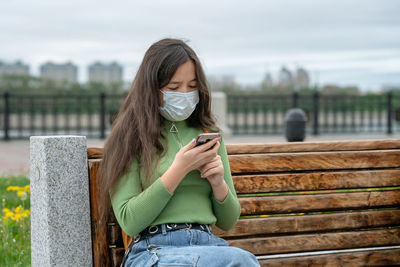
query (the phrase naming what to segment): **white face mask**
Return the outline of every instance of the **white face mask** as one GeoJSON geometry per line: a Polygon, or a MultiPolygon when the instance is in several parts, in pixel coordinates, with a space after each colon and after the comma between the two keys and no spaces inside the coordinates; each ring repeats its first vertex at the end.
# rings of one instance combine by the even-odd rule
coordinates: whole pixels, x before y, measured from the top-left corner
{"type": "Polygon", "coordinates": [[[165,118],[171,121],[181,121],[186,119],[192,114],[196,107],[199,102],[199,94],[198,90],[186,93],[166,91],[162,91],[164,103],[162,107],[159,107],[160,114],[165,118]]]}

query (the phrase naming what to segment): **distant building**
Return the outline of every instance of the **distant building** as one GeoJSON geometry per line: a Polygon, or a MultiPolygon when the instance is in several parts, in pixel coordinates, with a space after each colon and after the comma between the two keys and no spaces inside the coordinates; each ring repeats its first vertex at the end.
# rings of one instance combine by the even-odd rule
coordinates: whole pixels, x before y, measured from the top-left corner
{"type": "Polygon", "coordinates": [[[304,88],[308,88],[310,85],[310,80],[308,72],[303,68],[299,67],[296,71],[296,75],[295,79],[294,84],[297,89],[304,88]]]}
{"type": "Polygon", "coordinates": [[[278,86],[282,88],[287,88],[293,86],[293,76],[290,70],[289,71],[286,67],[282,67],[281,71],[279,72],[278,81],[278,86]]]}
{"type": "Polygon", "coordinates": [[[264,77],[264,78],[262,82],[262,88],[270,88],[274,86],[271,74],[268,72],[267,72],[264,77]]]}
{"type": "Polygon", "coordinates": [[[77,82],[77,66],[73,64],[70,62],[68,62],[64,64],[55,64],[51,62],[48,62],[40,66],[40,74],[41,78],[50,79],[55,81],[64,82],[62,81],[73,82],[77,82]]]}
{"type": "Polygon", "coordinates": [[[113,62],[109,64],[104,64],[100,62],[96,62],[88,66],[88,76],[89,74],[88,81],[91,82],[98,82],[106,84],[123,82],[123,67],[115,62],[113,62]]]}
{"type": "Polygon", "coordinates": [[[378,90],[378,92],[388,92],[393,91],[400,90],[400,83],[398,84],[383,84],[381,90],[378,90]]]}
{"type": "Polygon", "coordinates": [[[25,64],[24,65],[21,61],[17,61],[14,63],[5,63],[1,61],[0,62],[0,75],[14,74],[17,75],[29,75],[29,66],[25,64]]]}
{"type": "Polygon", "coordinates": [[[223,76],[208,75],[208,81],[210,85],[210,89],[214,91],[219,91],[225,89],[223,88],[228,88],[232,89],[236,87],[237,85],[235,81],[235,77],[232,75],[221,75],[223,76]]]}

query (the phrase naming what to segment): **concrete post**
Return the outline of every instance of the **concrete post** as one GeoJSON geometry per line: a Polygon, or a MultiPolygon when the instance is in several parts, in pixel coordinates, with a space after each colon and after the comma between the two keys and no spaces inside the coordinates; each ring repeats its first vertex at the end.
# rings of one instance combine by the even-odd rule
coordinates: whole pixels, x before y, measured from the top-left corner
{"type": "Polygon", "coordinates": [[[211,106],[212,112],[216,118],[217,120],[217,126],[222,130],[224,138],[229,138],[232,134],[230,129],[228,128],[227,123],[227,105],[226,94],[223,92],[212,92],[211,95],[212,99],[211,106]]]}
{"type": "Polygon", "coordinates": [[[92,252],[89,185],[88,174],[86,136],[30,136],[30,172],[31,194],[31,267],[58,266],[93,266],[92,252]]]}

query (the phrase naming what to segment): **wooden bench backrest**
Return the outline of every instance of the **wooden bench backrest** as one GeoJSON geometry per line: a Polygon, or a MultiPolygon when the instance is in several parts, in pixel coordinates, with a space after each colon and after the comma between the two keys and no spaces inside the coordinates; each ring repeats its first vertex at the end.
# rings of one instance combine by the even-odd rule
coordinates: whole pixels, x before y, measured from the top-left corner
{"type": "MultiPolygon", "coordinates": [[[[257,255],[265,255],[259,258],[262,265],[277,266],[294,263],[309,264],[323,264],[329,262],[345,262],[349,265],[367,265],[400,264],[400,249],[387,249],[347,253],[338,253],[301,257],[279,258],[271,255],[280,254],[400,245],[400,140],[371,140],[363,141],[281,143],[246,145],[227,145],[232,175],[241,206],[241,218],[232,230],[226,231],[214,228],[213,233],[226,239],[231,245],[246,249],[257,255]]],[[[94,245],[94,261],[96,266],[116,266],[120,261],[124,251],[124,244],[120,229],[115,219],[107,223],[98,221],[97,192],[94,181],[102,152],[102,148],[88,148],[88,154],[91,186],[93,235],[94,245]],[[96,243],[96,235],[107,234],[109,243],[105,244],[96,243]]]]}

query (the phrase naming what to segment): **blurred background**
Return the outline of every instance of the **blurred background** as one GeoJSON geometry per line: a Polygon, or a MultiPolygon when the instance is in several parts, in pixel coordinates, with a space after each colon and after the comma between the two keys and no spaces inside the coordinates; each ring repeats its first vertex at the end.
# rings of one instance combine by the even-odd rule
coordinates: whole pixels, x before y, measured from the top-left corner
{"type": "Polygon", "coordinates": [[[292,108],[300,108],[306,116],[305,132],[306,140],[332,140],[378,138],[399,138],[400,131],[400,2],[395,0],[348,1],[338,0],[330,3],[315,0],[291,1],[287,0],[209,1],[150,0],[146,1],[47,1],[8,0],[0,2],[0,26],[1,36],[0,49],[0,160],[3,164],[0,170],[27,172],[29,137],[33,135],[85,135],[88,139],[88,146],[101,146],[111,129],[113,120],[131,84],[145,52],[151,44],[165,37],[184,39],[198,54],[205,70],[211,90],[225,104],[221,123],[225,125],[231,134],[228,142],[285,142],[285,117],[292,108]]]}

